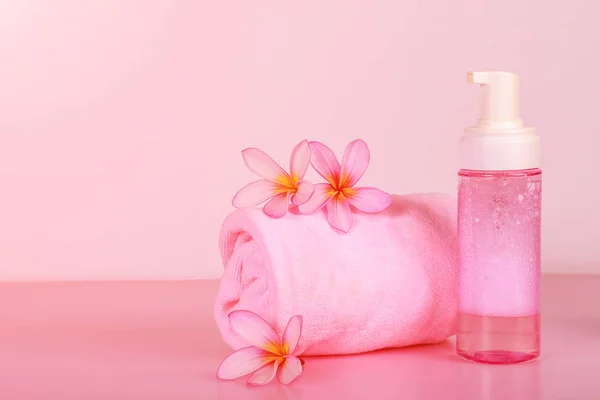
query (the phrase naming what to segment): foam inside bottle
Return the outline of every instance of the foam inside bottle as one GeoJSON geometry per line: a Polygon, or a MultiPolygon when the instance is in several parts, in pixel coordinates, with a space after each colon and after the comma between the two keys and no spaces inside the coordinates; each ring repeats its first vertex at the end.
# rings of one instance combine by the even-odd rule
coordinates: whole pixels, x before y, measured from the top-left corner
{"type": "Polygon", "coordinates": [[[513,174],[479,174],[473,173],[460,176],[459,191],[459,254],[461,266],[460,272],[459,311],[464,313],[490,316],[513,317],[529,316],[539,314],[540,310],[539,297],[540,263],[541,197],[541,174],[538,169],[529,173],[513,174]]]}

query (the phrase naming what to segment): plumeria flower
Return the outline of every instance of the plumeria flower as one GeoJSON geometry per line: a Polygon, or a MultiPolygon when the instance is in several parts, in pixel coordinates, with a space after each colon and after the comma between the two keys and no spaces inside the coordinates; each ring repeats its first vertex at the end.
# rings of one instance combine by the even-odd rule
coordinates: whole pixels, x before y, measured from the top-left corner
{"type": "Polygon", "coordinates": [[[349,143],[344,153],[341,166],[332,150],[324,144],[314,141],[309,143],[312,155],[311,162],[314,168],[328,183],[315,184],[314,193],[308,201],[299,207],[299,211],[304,214],[310,214],[315,213],[326,206],[327,210],[327,217],[330,225],[344,232],[348,232],[352,226],[353,220],[351,206],[366,213],[377,213],[384,210],[391,205],[392,200],[389,194],[378,189],[369,187],[354,187],[366,170],[370,160],[370,152],[365,142],[359,139],[349,143]]]}
{"type": "Polygon", "coordinates": [[[245,163],[250,170],[264,179],[250,183],[241,189],[234,197],[232,203],[235,208],[250,208],[269,200],[262,209],[268,216],[276,218],[282,217],[287,213],[290,201],[297,206],[306,203],[312,195],[314,190],[313,185],[303,179],[310,162],[311,154],[309,143],[305,139],[295,147],[291,157],[289,174],[280,167],[274,160],[261,150],[254,148],[244,149],[242,153],[245,163]]]}
{"type": "Polygon", "coordinates": [[[289,384],[301,376],[303,361],[293,355],[299,341],[302,329],[302,317],[298,315],[291,317],[280,339],[273,329],[264,319],[252,312],[243,310],[237,310],[229,314],[229,320],[232,328],[252,346],[242,348],[236,351],[223,360],[217,371],[217,378],[225,380],[231,380],[251,374],[248,380],[249,385],[264,385],[270,383],[276,375],[280,383],[289,384]]]}

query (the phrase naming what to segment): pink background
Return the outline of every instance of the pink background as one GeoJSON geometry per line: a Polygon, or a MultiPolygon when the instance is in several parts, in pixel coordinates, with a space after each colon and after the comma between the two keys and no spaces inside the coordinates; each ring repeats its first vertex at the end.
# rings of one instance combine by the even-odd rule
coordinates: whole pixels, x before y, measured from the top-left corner
{"type": "Polygon", "coordinates": [[[464,83],[467,70],[502,69],[518,73],[522,80],[522,115],[527,123],[537,126],[543,142],[544,196],[544,270],[555,272],[600,272],[599,142],[598,106],[600,102],[600,26],[597,20],[600,7],[595,0],[565,2],[538,0],[372,1],[304,1],[34,0],[11,0],[0,3],[0,279],[106,279],[218,277],[221,271],[216,234],[237,189],[254,178],[244,167],[239,153],[244,147],[258,146],[286,164],[293,145],[303,139],[320,139],[341,153],[347,142],[361,136],[371,147],[373,161],[362,182],[397,193],[429,191],[456,192],[456,144],[464,126],[476,120],[478,88],[464,83]]]}

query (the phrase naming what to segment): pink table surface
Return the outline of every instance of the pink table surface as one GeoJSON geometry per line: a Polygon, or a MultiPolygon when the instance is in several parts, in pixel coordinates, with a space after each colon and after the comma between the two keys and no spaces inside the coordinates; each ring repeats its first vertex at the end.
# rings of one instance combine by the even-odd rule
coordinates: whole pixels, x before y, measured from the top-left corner
{"type": "Polygon", "coordinates": [[[594,276],[544,276],[542,289],[543,311],[542,358],[533,363],[508,366],[481,365],[464,361],[454,355],[454,339],[436,345],[390,350],[351,356],[306,358],[305,371],[299,380],[287,387],[276,384],[261,388],[247,389],[244,380],[233,382],[217,382],[215,375],[218,364],[231,351],[221,340],[212,316],[212,307],[218,281],[151,282],[19,283],[0,283],[0,400],[58,399],[62,400],[79,399],[245,399],[423,399],[600,399],[600,275],[594,276]]]}

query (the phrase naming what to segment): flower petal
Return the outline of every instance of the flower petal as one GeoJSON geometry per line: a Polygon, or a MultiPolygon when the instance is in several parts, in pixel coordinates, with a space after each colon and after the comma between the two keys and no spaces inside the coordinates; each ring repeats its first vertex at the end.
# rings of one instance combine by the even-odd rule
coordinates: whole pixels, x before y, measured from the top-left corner
{"type": "Polygon", "coordinates": [[[307,202],[298,206],[300,213],[305,214],[313,214],[317,212],[327,204],[331,199],[336,192],[334,190],[330,184],[326,183],[322,183],[314,185],[314,191],[312,195],[307,202]]]}
{"type": "Polygon", "coordinates": [[[352,214],[349,203],[342,194],[337,194],[327,205],[327,215],[330,225],[344,232],[348,232],[352,226],[353,222],[352,214]]]}
{"type": "Polygon", "coordinates": [[[348,144],[343,156],[341,167],[340,187],[345,188],[354,186],[363,175],[369,165],[370,157],[369,149],[366,143],[363,140],[359,139],[348,144]]]}
{"type": "Polygon", "coordinates": [[[279,366],[282,360],[278,359],[269,364],[266,365],[258,370],[248,379],[247,383],[251,385],[265,385],[269,383],[273,380],[276,375],[279,366]]]}
{"type": "Polygon", "coordinates": [[[242,155],[246,165],[251,171],[263,178],[277,182],[283,182],[290,177],[274,160],[260,149],[253,148],[249,148],[242,151],[242,155]]]}
{"type": "Polygon", "coordinates": [[[289,321],[283,333],[282,338],[282,347],[284,354],[291,355],[296,348],[300,338],[302,330],[303,319],[301,315],[294,315],[289,321]]]}
{"type": "Polygon", "coordinates": [[[387,193],[378,189],[369,187],[363,187],[361,188],[352,188],[352,195],[347,195],[347,199],[350,203],[353,206],[359,210],[368,213],[377,213],[384,210],[390,206],[392,202],[391,196],[387,193]]]}
{"type": "Polygon", "coordinates": [[[240,335],[249,344],[270,352],[276,354],[280,354],[280,339],[273,329],[263,318],[252,312],[244,310],[237,310],[229,313],[229,321],[232,329],[240,335]]]}
{"type": "Polygon", "coordinates": [[[301,361],[297,357],[290,356],[286,357],[284,362],[280,364],[277,373],[277,377],[280,383],[285,384],[289,384],[296,380],[301,374],[303,369],[301,361]]]}
{"type": "Polygon", "coordinates": [[[305,140],[296,145],[293,151],[290,162],[290,174],[298,180],[302,180],[310,163],[311,155],[311,151],[308,142],[305,140]]]}
{"type": "Polygon", "coordinates": [[[309,143],[311,151],[311,163],[316,171],[333,186],[337,188],[340,175],[341,167],[335,155],[331,149],[325,145],[319,142],[314,141],[309,143]]]}
{"type": "Polygon", "coordinates": [[[275,218],[280,218],[284,216],[287,212],[289,205],[289,192],[285,192],[277,195],[267,202],[263,208],[264,213],[270,217],[275,218]]]}
{"type": "Polygon", "coordinates": [[[233,206],[237,208],[246,208],[253,207],[275,196],[276,192],[275,191],[279,185],[269,180],[265,179],[253,182],[245,186],[237,192],[232,201],[233,206]]]}
{"type": "Polygon", "coordinates": [[[231,354],[223,360],[218,369],[217,374],[217,378],[225,380],[232,380],[249,374],[261,368],[272,361],[272,354],[254,346],[250,346],[238,350],[231,354]]]}
{"type": "Polygon", "coordinates": [[[305,203],[310,199],[314,192],[314,187],[309,181],[302,181],[298,182],[298,187],[296,193],[291,197],[291,201],[294,205],[298,206],[305,203]]]}

